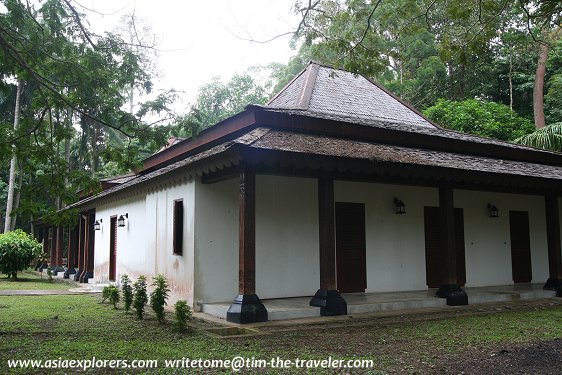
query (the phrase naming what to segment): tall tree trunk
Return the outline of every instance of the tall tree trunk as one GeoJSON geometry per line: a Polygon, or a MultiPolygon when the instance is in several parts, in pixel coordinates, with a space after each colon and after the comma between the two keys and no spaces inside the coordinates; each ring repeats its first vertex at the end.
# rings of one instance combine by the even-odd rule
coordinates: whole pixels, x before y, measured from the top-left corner
{"type": "Polygon", "coordinates": [[[533,107],[535,124],[536,128],[542,128],[545,126],[544,103],[544,86],[546,70],[546,62],[548,57],[549,47],[546,43],[541,43],[539,46],[539,52],[534,84],[533,95],[533,107]]]}
{"type": "MultiPolygon", "coordinates": [[[[8,192],[4,228],[4,232],[8,232],[12,228],[11,216],[14,206],[15,178],[16,167],[17,165],[16,148],[15,144],[11,146],[13,154],[10,163],[10,168],[8,186],[8,192]]],[[[18,130],[20,118],[21,102],[21,95],[23,84],[23,80],[18,78],[17,82],[17,86],[15,106],[14,113],[14,132],[18,130]]]]}
{"type": "MultiPolygon", "coordinates": [[[[15,194],[13,209],[16,210],[19,206],[20,199],[21,195],[21,188],[23,184],[23,171],[20,164],[19,169],[19,173],[18,180],[16,188],[17,190],[15,194]]],[[[10,230],[15,230],[15,228],[17,220],[17,210],[11,221],[11,226],[10,230]]]]}
{"type": "Polygon", "coordinates": [[[455,101],[454,89],[453,70],[452,66],[452,62],[449,62],[448,65],[448,71],[449,91],[449,100],[453,101],[454,99],[455,101]]]}
{"type": "MultiPolygon", "coordinates": [[[[65,138],[64,144],[65,156],[65,161],[67,165],[67,173],[65,177],[65,189],[68,189],[69,185],[68,174],[70,171],[70,140],[69,138],[65,138]]],[[[66,126],[69,133],[72,128],[72,109],[68,107],[66,117],[66,126]]],[[[62,205],[63,209],[66,205],[63,201],[62,205]]]]}
{"type": "Polygon", "coordinates": [[[512,56],[510,53],[509,62],[509,92],[510,104],[510,108],[513,112],[513,81],[512,77],[513,73],[513,61],[512,56]]]}

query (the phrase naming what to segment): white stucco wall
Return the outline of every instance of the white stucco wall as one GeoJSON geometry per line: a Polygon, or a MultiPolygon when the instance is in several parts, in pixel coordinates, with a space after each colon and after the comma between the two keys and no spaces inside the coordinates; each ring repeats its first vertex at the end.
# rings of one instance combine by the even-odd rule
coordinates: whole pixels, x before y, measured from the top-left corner
{"type": "Polygon", "coordinates": [[[189,304],[193,304],[194,204],[194,182],[184,182],[171,186],[167,186],[133,198],[101,205],[96,208],[96,219],[103,219],[103,230],[96,231],[94,281],[107,284],[109,276],[110,216],[128,213],[127,227],[117,228],[116,282],[120,281],[121,275],[126,274],[133,280],[142,275],[147,276],[149,286],[154,276],[160,273],[167,278],[171,292],[168,304],[172,304],[179,299],[187,300],[189,304]],[[173,227],[173,201],[181,198],[184,202],[184,223],[183,256],[174,255],[172,249],[173,227]]]}
{"type": "Polygon", "coordinates": [[[212,184],[203,184],[197,180],[195,192],[195,267],[195,302],[216,302],[232,300],[238,294],[238,225],[239,221],[238,198],[239,194],[238,187],[238,179],[234,178],[212,184]]]}
{"type": "Polygon", "coordinates": [[[308,296],[313,295],[319,287],[319,232],[318,223],[317,180],[313,178],[305,178],[258,175],[256,189],[256,291],[260,298],[273,298],[291,296],[308,296]]]}
{"type": "MultiPolygon", "coordinates": [[[[319,286],[317,187],[316,179],[285,177],[258,175],[256,179],[256,292],[260,298],[271,298],[293,296],[309,296],[314,294],[319,286]]],[[[210,302],[227,301],[233,299],[238,292],[238,180],[235,178],[213,184],[198,184],[196,190],[196,214],[197,220],[195,225],[196,271],[196,300],[210,302]]]]}
{"type": "Polygon", "coordinates": [[[129,217],[126,227],[117,227],[116,279],[118,282],[122,274],[127,274],[131,277],[135,278],[142,274],[153,274],[146,262],[146,256],[147,252],[146,245],[145,214],[145,199],[143,195],[139,195],[122,201],[101,205],[96,208],[96,220],[103,220],[101,230],[95,232],[94,275],[94,281],[98,283],[109,283],[110,227],[110,220],[111,216],[118,216],[127,213],[129,217]]]}
{"type": "Polygon", "coordinates": [[[367,283],[367,292],[376,292],[426,289],[424,215],[424,206],[438,206],[438,189],[421,187],[341,181],[335,181],[335,202],[352,202],[365,204],[367,283]],[[403,201],[406,206],[406,215],[396,215],[393,201],[395,197],[403,201]]]}
{"type": "Polygon", "coordinates": [[[147,267],[152,270],[152,275],[161,274],[165,275],[168,281],[171,292],[168,304],[172,304],[179,299],[187,300],[188,304],[193,305],[193,279],[194,239],[195,181],[189,181],[148,193],[146,199],[146,231],[152,235],[146,237],[147,254],[146,259],[147,267]],[[183,199],[184,217],[183,246],[183,255],[173,254],[173,202],[178,199],[183,199]]]}
{"type": "Polygon", "coordinates": [[[455,207],[463,207],[465,230],[465,250],[467,285],[472,287],[492,285],[513,284],[512,270],[509,213],[510,210],[529,211],[530,242],[531,246],[532,282],[539,283],[545,282],[548,277],[548,261],[546,235],[546,220],[543,196],[534,196],[500,193],[454,190],[455,207]],[[487,203],[492,203],[498,207],[500,214],[499,218],[488,218],[487,203]]]}

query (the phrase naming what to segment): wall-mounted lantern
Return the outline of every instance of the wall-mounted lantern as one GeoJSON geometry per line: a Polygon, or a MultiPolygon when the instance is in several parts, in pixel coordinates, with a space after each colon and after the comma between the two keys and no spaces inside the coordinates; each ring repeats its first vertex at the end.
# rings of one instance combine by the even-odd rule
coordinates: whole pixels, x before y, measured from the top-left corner
{"type": "Polygon", "coordinates": [[[103,220],[101,219],[97,220],[96,220],[93,225],[93,229],[96,231],[102,230],[101,229],[101,227],[103,220]]]}
{"type": "Polygon", "coordinates": [[[405,205],[403,201],[396,198],[395,197],[393,201],[395,206],[396,212],[396,214],[404,214],[406,213],[405,209],[405,205]]]}
{"type": "Polygon", "coordinates": [[[487,207],[488,209],[489,217],[494,218],[498,218],[499,216],[499,211],[497,207],[493,204],[488,203],[487,207]]]}
{"type": "Polygon", "coordinates": [[[127,213],[123,215],[120,215],[117,221],[118,227],[125,227],[125,222],[127,218],[128,220],[128,213],[127,213]]]}

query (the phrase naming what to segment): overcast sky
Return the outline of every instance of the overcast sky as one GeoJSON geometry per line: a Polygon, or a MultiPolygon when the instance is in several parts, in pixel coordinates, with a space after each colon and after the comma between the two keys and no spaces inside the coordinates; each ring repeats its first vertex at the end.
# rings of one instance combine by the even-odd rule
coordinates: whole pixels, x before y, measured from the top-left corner
{"type": "Polygon", "coordinates": [[[162,89],[170,88],[185,91],[187,101],[193,101],[198,87],[208,82],[215,76],[221,76],[226,80],[236,72],[242,72],[247,68],[254,65],[265,65],[271,62],[287,63],[289,57],[297,53],[289,48],[289,35],[264,44],[246,41],[241,38],[252,38],[256,40],[266,40],[274,36],[294,29],[299,21],[292,11],[294,0],[205,0],[201,1],[183,0],[114,0],[110,1],[88,0],[78,0],[79,4],[103,14],[97,15],[91,12],[87,12],[92,27],[96,30],[111,30],[117,26],[121,17],[125,14],[133,12],[147,21],[158,38],[160,53],[157,65],[161,75],[156,86],[162,89]]]}

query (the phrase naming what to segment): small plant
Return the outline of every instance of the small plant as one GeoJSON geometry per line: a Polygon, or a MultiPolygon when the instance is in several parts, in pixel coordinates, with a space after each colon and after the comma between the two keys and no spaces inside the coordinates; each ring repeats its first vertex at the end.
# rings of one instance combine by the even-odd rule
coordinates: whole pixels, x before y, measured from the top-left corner
{"type": "Polygon", "coordinates": [[[179,300],[174,304],[175,312],[175,316],[176,324],[177,328],[181,331],[185,331],[187,327],[187,323],[192,317],[192,311],[187,302],[183,300],[179,300]]]}
{"type": "Polygon", "coordinates": [[[137,315],[139,319],[143,319],[144,311],[145,306],[148,300],[147,292],[146,287],[147,289],[146,278],[141,275],[135,282],[133,285],[133,306],[136,311],[137,315]]]}
{"type": "Polygon", "coordinates": [[[113,285],[112,284],[109,288],[109,300],[112,304],[115,310],[118,307],[116,306],[120,299],[120,295],[119,291],[117,287],[113,285]]]}
{"type": "Polygon", "coordinates": [[[48,280],[52,280],[53,278],[52,276],[53,274],[51,266],[48,266],[47,268],[47,272],[48,280]]]}
{"type": "Polygon", "coordinates": [[[167,303],[167,299],[170,291],[168,288],[167,280],[164,276],[160,274],[153,278],[153,282],[152,284],[155,288],[150,296],[150,300],[151,306],[155,313],[159,323],[163,323],[165,319],[164,307],[167,303]]]}
{"type": "Polygon", "coordinates": [[[109,300],[110,296],[111,285],[107,285],[109,286],[105,286],[102,291],[102,303],[107,302],[105,301],[109,300]]]}
{"type": "Polygon", "coordinates": [[[122,293],[124,304],[125,311],[128,313],[133,302],[133,289],[131,284],[131,280],[129,279],[128,275],[124,274],[121,278],[121,285],[122,293]]]}

